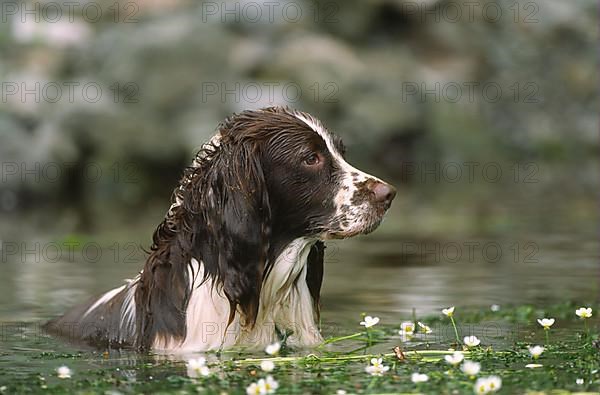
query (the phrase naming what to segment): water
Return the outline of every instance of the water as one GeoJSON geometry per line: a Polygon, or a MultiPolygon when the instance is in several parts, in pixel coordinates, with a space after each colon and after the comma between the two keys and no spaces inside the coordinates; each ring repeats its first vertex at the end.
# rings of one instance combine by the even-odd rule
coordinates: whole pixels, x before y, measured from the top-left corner
{"type": "MultiPolygon", "coordinates": [[[[325,278],[322,293],[323,319],[338,322],[355,322],[361,312],[391,317],[408,316],[414,307],[422,314],[430,314],[447,305],[482,306],[529,303],[549,303],[564,300],[591,300],[598,292],[598,282],[594,281],[598,274],[598,244],[592,235],[531,234],[523,238],[486,238],[410,239],[376,232],[371,235],[349,240],[333,241],[328,244],[325,266],[325,278]]],[[[80,241],[87,251],[75,250],[71,259],[48,262],[43,257],[55,257],[49,246],[46,253],[41,252],[44,246],[57,244],[64,256],[69,253],[63,241],[53,242],[35,241],[17,247],[31,252],[19,252],[14,261],[4,262],[0,282],[4,295],[0,303],[0,320],[5,321],[24,321],[31,322],[58,314],[71,305],[121,284],[123,279],[134,277],[142,266],[144,253],[131,241],[113,244],[80,241]],[[102,256],[96,263],[97,245],[102,246],[102,256]],[[40,253],[34,255],[35,247],[40,253]]]]}
{"type": "MultiPolygon", "coordinates": [[[[579,207],[573,216],[548,219],[548,214],[566,212],[559,204],[535,205],[503,202],[504,211],[483,209],[486,225],[477,220],[465,223],[473,203],[467,201],[461,206],[446,210],[443,204],[435,203],[436,211],[428,212],[425,204],[415,204],[418,196],[405,196],[398,199],[381,228],[372,234],[344,241],[333,241],[328,244],[322,293],[322,318],[325,337],[357,332],[361,313],[379,316],[384,324],[396,324],[412,317],[414,308],[418,317],[439,313],[440,309],[451,305],[489,310],[491,305],[518,305],[527,303],[542,307],[566,300],[595,301],[598,294],[598,242],[595,229],[594,199],[569,200],[570,207],[579,207]]],[[[0,287],[3,296],[0,300],[0,320],[3,324],[0,346],[0,371],[16,377],[34,372],[50,374],[59,364],[66,363],[79,370],[94,369],[113,365],[126,366],[152,361],[149,357],[130,352],[112,352],[106,356],[99,351],[50,337],[40,330],[40,324],[71,306],[121,284],[123,279],[134,277],[143,265],[144,254],[138,247],[148,245],[153,227],[138,224],[130,228],[119,226],[119,232],[75,238],[58,238],[50,233],[38,231],[35,238],[4,242],[0,287]],[[67,243],[80,243],[67,259],[57,259],[55,245],[61,246],[63,256],[68,253],[67,243]],[[99,245],[102,256],[97,258],[99,245]]],[[[157,209],[155,215],[159,218],[162,211],[157,209]]]]}

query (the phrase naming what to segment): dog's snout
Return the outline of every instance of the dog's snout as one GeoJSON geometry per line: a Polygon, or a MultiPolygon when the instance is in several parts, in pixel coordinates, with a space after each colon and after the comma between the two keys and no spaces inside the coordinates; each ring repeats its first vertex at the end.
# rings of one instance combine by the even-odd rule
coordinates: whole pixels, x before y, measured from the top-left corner
{"type": "Polygon", "coordinates": [[[377,182],[371,185],[371,190],[373,193],[375,198],[375,202],[388,204],[389,206],[396,195],[396,189],[392,186],[386,183],[381,182],[377,182]]]}

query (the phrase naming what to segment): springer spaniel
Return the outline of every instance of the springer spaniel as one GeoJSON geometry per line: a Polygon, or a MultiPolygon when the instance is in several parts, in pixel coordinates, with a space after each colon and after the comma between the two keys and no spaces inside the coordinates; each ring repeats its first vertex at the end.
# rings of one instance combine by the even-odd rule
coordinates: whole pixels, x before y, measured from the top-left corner
{"type": "Polygon", "coordinates": [[[285,108],[276,107],[253,111],[244,111],[225,120],[218,128],[217,134],[201,148],[192,165],[186,169],[165,218],[154,233],[150,254],[142,272],[127,283],[67,312],[45,325],[51,332],[96,344],[171,351],[204,351],[238,347],[259,348],[276,341],[285,333],[288,345],[297,347],[312,346],[323,341],[318,327],[319,299],[323,275],[324,240],[340,239],[371,232],[378,226],[396,194],[392,186],[349,165],[344,158],[345,149],[340,139],[309,114],[285,108]]]}

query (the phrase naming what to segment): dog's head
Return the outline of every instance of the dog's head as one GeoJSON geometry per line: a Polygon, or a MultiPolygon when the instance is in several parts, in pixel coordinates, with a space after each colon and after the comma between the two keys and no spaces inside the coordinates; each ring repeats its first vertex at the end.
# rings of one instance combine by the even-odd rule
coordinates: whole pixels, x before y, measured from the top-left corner
{"type": "Polygon", "coordinates": [[[239,214],[253,211],[257,220],[268,218],[267,228],[278,234],[286,234],[293,238],[305,236],[323,239],[344,238],[373,231],[380,223],[396,193],[393,187],[377,178],[352,167],[344,158],[345,149],[341,139],[327,130],[318,120],[306,113],[277,107],[256,111],[246,111],[227,120],[220,126],[219,132],[206,149],[212,152],[221,152],[220,160],[213,164],[222,173],[229,173],[226,192],[220,199],[234,204],[234,220],[239,222],[239,214]],[[236,193],[244,198],[234,198],[236,193]]]}

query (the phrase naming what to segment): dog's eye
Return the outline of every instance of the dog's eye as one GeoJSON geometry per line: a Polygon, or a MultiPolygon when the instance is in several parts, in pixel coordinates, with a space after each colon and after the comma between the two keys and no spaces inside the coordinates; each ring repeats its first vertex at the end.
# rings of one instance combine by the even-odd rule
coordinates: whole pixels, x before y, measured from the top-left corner
{"type": "Polygon", "coordinates": [[[319,155],[315,153],[313,153],[304,160],[304,164],[308,166],[315,166],[319,164],[321,160],[320,159],[319,155]]]}

